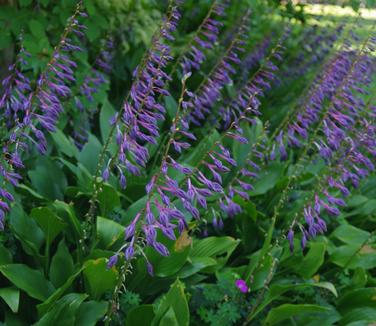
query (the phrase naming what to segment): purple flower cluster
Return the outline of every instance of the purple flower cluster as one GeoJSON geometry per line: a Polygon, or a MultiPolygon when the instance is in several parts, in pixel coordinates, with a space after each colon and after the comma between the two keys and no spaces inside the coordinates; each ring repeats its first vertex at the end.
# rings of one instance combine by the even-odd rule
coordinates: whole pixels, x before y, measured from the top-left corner
{"type": "Polygon", "coordinates": [[[181,66],[182,66],[183,74],[185,75],[194,70],[192,69],[198,70],[203,62],[205,61],[206,57],[204,53],[204,49],[213,49],[215,43],[217,42],[220,29],[224,24],[211,16],[214,14],[219,17],[225,16],[225,10],[228,5],[226,1],[221,2],[219,1],[214,1],[208,13],[197,32],[197,34],[194,38],[190,46],[188,53],[183,56],[181,66]]]}
{"type": "MultiPolygon", "coordinates": [[[[331,101],[350,69],[354,58],[354,53],[350,51],[342,51],[332,60],[328,64],[324,70],[323,74],[317,78],[307,98],[302,105],[301,112],[297,113],[295,121],[291,122],[287,127],[287,131],[281,130],[277,136],[271,150],[270,157],[272,159],[276,157],[277,150],[281,160],[287,160],[287,147],[300,147],[303,141],[307,140],[310,130],[320,119],[325,109],[325,105],[326,101],[331,101]]],[[[326,147],[320,143],[316,143],[320,151],[324,156],[326,152],[326,147]]]]}
{"type": "Polygon", "coordinates": [[[4,216],[9,209],[9,205],[14,199],[7,188],[11,186],[17,186],[22,176],[16,170],[24,167],[22,159],[22,152],[29,148],[28,142],[33,143],[41,154],[46,153],[47,147],[45,132],[53,132],[59,115],[63,111],[62,100],[71,95],[70,83],[74,82],[74,70],[77,64],[69,57],[72,52],[81,51],[81,48],[74,44],[69,35],[73,33],[80,39],[83,35],[84,26],[78,22],[78,16],[87,16],[82,11],[79,4],[75,14],[69,18],[64,34],[54,51],[51,59],[46,68],[37,81],[36,89],[32,91],[29,79],[23,75],[19,67],[20,63],[27,64],[23,57],[28,54],[22,49],[17,62],[11,69],[13,74],[5,79],[6,90],[1,101],[1,107],[5,107],[8,117],[14,119],[12,127],[9,131],[9,136],[2,145],[0,173],[3,184],[0,188],[0,227],[4,228],[4,216]]]}
{"type": "Polygon", "coordinates": [[[27,65],[27,59],[30,55],[22,46],[17,56],[15,63],[11,64],[8,69],[10,74],[2,80],[3,92],[0,98],[0,108],[4,113],[1,117],[1,119],[5,119],[5,122],[8,129],[12,128],[23,112],[25,111],[28,104],[31,91],[31,84],[29,79],[22,71],[22,67],[27,65]]]}
{"type": "Polygon", "coordinates": [[[256,72],[244,85],[237,94],[236,99],[226,106],[221,108],[219,112],[223,120],[223,127],[226,129],[230,127],[232,122],[241,119],[247,120],[251,123],[255,122],[251,119],[247,118],[246,114],[261,115],[259,108],[261,104],[259,97],[264,96],[264,93],[270,89],[272,81],[276,78],[275,72],[279,69],[278,68],[273,61],[277,62],[282,59],[282,52],[284,48],[281,44],[287,35],[285,34],[272,50],[270,55],[265,60],[265,61],[256,72]]]}
{"type": "Polygon", "coordinates": [[[116,142],[118,146],[117,156],[109,159],[105,168],[102,174],[103,179],[107,181],[111,173],[112,168],[116,169],[119,175],[120,184],[122,188],[126,188],[126,180],[125,171],[135,175],[141,175],[140,167],[145,167],[149,157],[148,149],[145,147],[145,143],[156,144],[156,139],[159,135],[159,131],[158,122],[164,120],[165,112],[164,106],[157,102],[160,96],[169,96],[169,92],[166,88],[166,84],[171,78],[163,71],[172,59],[169,46],[165,43],[174,39],[172,35],[176,28],[180,16],[177,7],[173,6],[164,21],[158,33],[154,38],[153,43],[147,57],[144,61],[144,65],[135,70],[135,75],[136,79],[131,88],[130,93],[130,99],[125,100],[122,111],[114,117],[111,122],[116,133],[116,142]]]}
{"type": "MultiPolygon", "coordinates": [[[[369,157],[375,157],[375,127],[368,121],[367,116],[372,119],[372,114],[360,95],[367,93],[366,88],[371,80],[369,76],[372,61],[366,52],[374,48],[376,38],[371,38],[369,43],[365,43],[357,55],[346,66],[347,70],[332,98],[328,110],[323,114],[321,131],[322,135],[317,134],[315,144],[319,150],[319,154],[330,166],[330,176],[326,181],[327,185],[322,187],[315,195],[314,203],[307,205],[304,209],[304,216],[307,227],[300,225],[302,236],[301,244],[304,249],[307,239],[314,238],[317,234],[326,232],[326,224],[321,215],[325,212],[330,216],[339,216],[341,207],[345,206],[345,201],[338,196],[347,197],[350,193],[349,186],[357,187],[361,179],[365,177],[376,168],[369,157]]],[[[287,237],[293,250],[293,231],[291,229],[287,237]]]]}
{"type": "Polygon", "coordinates": [[[214,105],[218,100],[220,98],[221,92],[224,86],[232,82],[232,77],[236,72],[234,65],[237,65],[241,63],[241,59],[239,58],[239,54],[245,51],[244,47],[246,43],[249,23],[249,11],[244,16],[236,34],[226,50],[225,53],[213,69],[210,75],[200,86],[199,90],[195,94],[189,104],[192,109],[189,116],[190,122],[200,127],[202,121],[211,111],[214,105]]]}
{"type": "MultiPolygon", "coordinates": [[[[298,224],[302,233],[301,246],[304,249],[308,240],[314,238],[319,234],[323,234],[327,230],[327,226],[323,216],[325,212],[329,216],[338,216],[340,213],[340,208],[346,206],[345,198],[350,194],[351,187],[358,187],[360,180],[367,176],[375,170],[374,164],[369,157],[376,158],[376,127],[365,118],[361,118],[356,128],[352,130],[351,135],[343,142],[338,150],[340,152],[336,161],[332,163],[329,175],[324,181],[324,186],[320,193],[315,193],[313,202],[305,207],[303,214],[306,226],[298,224]]],[[[293,241],[294,237],[294,232],[291,228],[287,237],[290,244],[290,250],[293,251],[294,247],[293,241]]]]}

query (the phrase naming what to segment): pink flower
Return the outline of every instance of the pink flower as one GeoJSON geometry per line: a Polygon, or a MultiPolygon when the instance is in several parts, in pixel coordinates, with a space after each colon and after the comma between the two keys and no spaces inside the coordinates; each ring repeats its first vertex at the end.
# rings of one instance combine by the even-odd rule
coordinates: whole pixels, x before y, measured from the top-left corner
{"type": "Polygon", "coordinates": [[[244,280],[240,279],[238,280],[236,280],[235,284],[238,289],[243,293],[247,293],[249,290],[249,288],[244,280]]]}

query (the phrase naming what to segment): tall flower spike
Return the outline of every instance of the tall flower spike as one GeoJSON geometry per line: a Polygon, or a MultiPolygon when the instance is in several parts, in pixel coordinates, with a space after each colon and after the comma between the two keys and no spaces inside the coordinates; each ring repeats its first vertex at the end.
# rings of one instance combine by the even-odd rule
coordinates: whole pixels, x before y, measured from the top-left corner
{"type": "Polygon", "coordinates": [[[238,64],[241,62],[239,58],[240,53],[244,52],[244,46],[246,43],[250,12],[248,11],[243,17],[240,25],[235,36],[227,48],[224,55],[217,63],[208,76],[201,84],[189,104],[192,110],[189,116],[189,120],[194,124],[200,126],[202,121],[211,111],[213,106],[219,99],[222,88],[227,84],[231,83],[232,77],[236,71],[233,66],[238,64]]]}
{"type": "Polygon", "coordinates": [[[26,77],[22,71],[22,67],[27,65],[27,59],[30,55],[24,48],[22,44],[22,38],[21,41],[21,47],[19,52],[17,55],[15,62],[8,67],[9,75],[2,80],[3,92],[0,96],[0,110],[4,112],[1,116],[0,119],[4,121],[8,129],[14,127],[14,123],[20,118],[25,110],[29,100],[31,89],[30,80],[26,77]]]}
{"type": "Polygon", "coordinates": [[[209,10],[207,15],[201,24],[193,40],[189,44],[189,51],[181,59],[181,64],[184,75],[200,68],[201,64],[205,61],[206,57],[205,52],[204,54],[205,49],[212,49],[217,41],[220,29],[223,25],[215,16],[221,17],[225,16],[225,10],[228,5],[228,1],[224,0],[215,0],[209,10]]]}
{"type": "Polygon", "coordinates": [[[166,109],[157,101],[162,96],[170,95],[166,88],[166,84],[171,78],[166,74],[164,70],[169,62],[172,58],[167,42],[174,39],[172,35],[176,28],[180,15],[176,6],[172,6],[168,15],[164,20],[159,31],[153,38],[153,42],[143,65],[136,69],[134,75],[137,77],[131,87],[130,93],[130,97],[125,100],[121,112],[115,116],[112,122],[114,132],[116,132],[116,141],[118,148],[116,157],[110,158],[111,164],[107,164],[111,173],[113,169],[119,172],[122,185],[126,185],[125,178],[126,171],[134,175],[139,175],[141,172],[140,168],[145,166],[149,158],[149,153],[144,143],[156,144],[156,139],[159,135],[159,131],[158,122],[164,120],[166,109]]]}
{"type": "MultiPolygon", "coordinates": [[[[304,108],[297,115],[295,121],[291,123],[287,126],[287,130],[281,130],[277,136],[272,151],[275,147],[279,150],[281,159],[287,159],[286,147],[299,147],[303,141],[307,138],[310,128],[314,126],[318,121],[323,113],[327,101],[331,102],[341,84],[348,73],[354,58],[354,54],[350,49],[350,44],[345,42],[343,51],[336,55],[325,67],[322,74],[316,78],[307,97],[303,101],[300,106],[304,108]]],[[[329,157],[330,153],[327,147],[316,141],[316,145],[321,152],[329,157]]]]}
{"type": "MultiPolygon", "coordinates": [[[[3,195],[0,212],[1,226],[4,227],[4,215],[9,209],[9,205],[6,200],[10,202],[14,200],[7,189],[7,185],[17,186],[22,176],[14,171],[23,167],[22,156],[22,152],[29,147],[29,143],[35,146],[41,153],[45,153],[47,148],[47,143],[45,133],[54,130],[54,126],[57,121],[58,115],[62,109],[60,98],[64,98],[70,94],[70,90],[66,83],[74,82],[73,69],[77,66],[67,55],[80,49],[72,43],[69,34],[74,33],[81,37],[84,26],[79,23],[78,17],[86,15],[82,12],[81,3],[80,1],[73,16],[69,18],[62,37],[59,43],[55,48],[52,57],[45,70],[38,79],[35,91],[30,91],[30,87],[26,86],[20,87],[29,92],[24,103],[21,107],[13,107],[12,103],[18,103],[12,100],[9,108],[10,112],[16,112],[17,116],[12,127],[9,131],[9,138],[5,139],[2,146],[0,173],[3,184],[0,189],[0,191],[3,195]]],[[[23,76],[21,71],[16,70],[16,76],[21,79],[23,83],[29,84],[28,80],[23,76]]],[[[20,97],[20,92],[16,90],[18,95],[18,100],[20,97]]],[[[18,88],[21,82],[16,82],[18,88]]]]}

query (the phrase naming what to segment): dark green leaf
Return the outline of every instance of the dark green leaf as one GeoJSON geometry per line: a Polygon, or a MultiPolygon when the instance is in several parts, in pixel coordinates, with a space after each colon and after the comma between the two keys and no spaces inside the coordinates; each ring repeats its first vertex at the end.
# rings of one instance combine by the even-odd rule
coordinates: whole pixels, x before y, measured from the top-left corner
{"type": "Polygon", "coordinates": [[[43,274],[38,270],[34,270],[27,266],[22,264],[9,264],[0,266],[0,270],[3,275],[17,287],[26,292],[30,296],[38,300],[43,301],[47,299],[49,295],[51,295],[54,290],[54,288],[52,284],[44,278],[43,274]]]}
{"type": "Polygon", "coordinates": [[[14,313],[17,313],[18,311],[20,295],[20,291],[17,289],[13,287],[10,287],[6,288],[1,288],[0,291],[0,297],[4,300],[14,313]]]}
{"type": "Polygon", "coordinates": [[[77,313],[77,316],[75,324],[77,326],[93,326],[97,325],[97,322],[105,315],[109,303],[104,301],[89,301],[81,304],[77,313]]]}
{"type": "Polygon", "coordinates": [[[66,226],[63,221],[54,214],[49,208],[45,207],[39,207],[32,210],[30,215],[35,219],[45,234],[47,244],[49,245],[55,238],[64,228],[66,226]]]}
{"type": "Polygon", "coordinates": [[[268,314],[265,321],[265,325],[273,325],[280,322],[297,315],[302,314],[324,313],[330,311],[330,309],[326,307],[310,304],[284,304],[272,309],[268,314]]]}
{"type": "Polygon", "coordinates": [[[63,239],[59,244],[56,252],[51,261],[50,271],[49,276],[50,274],[50,279],[53,284],[57,288],[61,287],[74,272],[74,265],[73,260],[66,245],[63,239]]]}

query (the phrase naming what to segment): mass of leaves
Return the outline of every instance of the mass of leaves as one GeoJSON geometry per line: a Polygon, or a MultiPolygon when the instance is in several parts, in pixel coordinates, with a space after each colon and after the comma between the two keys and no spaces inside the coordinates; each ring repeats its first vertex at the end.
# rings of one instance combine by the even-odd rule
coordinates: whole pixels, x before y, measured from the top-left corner
{"type": "Polygon", "coordinates": [[[129,326],[180,325],[371,325],[376,323],[376,181],[375,168],[376,146],[376,12],[373,1],[354,1],[328,4],[295,4],[291,1],[245,0],[120,0],[21,0],[0,2],[0,77],[2,81],[0,88],[0,324],[5,325],[125,325],[129,326]]]}

